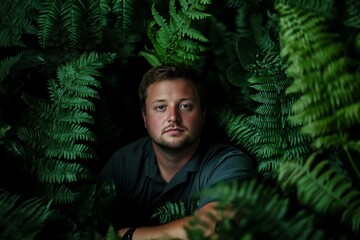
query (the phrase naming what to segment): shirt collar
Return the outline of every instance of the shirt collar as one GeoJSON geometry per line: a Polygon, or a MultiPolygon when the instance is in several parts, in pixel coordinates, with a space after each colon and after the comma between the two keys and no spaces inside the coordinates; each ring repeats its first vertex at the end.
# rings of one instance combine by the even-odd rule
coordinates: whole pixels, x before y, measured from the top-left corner
{"type": "MultiPolygon", "coordinates": [[[[179,180],[176,180],[182,182],[187,180],[187,173],[192,172],[198,172],[201,166],[201,157],[203,146],[201,143],[192,158],[179,170],[179,172],[173,177],[179,180]]],[[[146,161],[144,163],[146,167],[145,174],[149,177],[155,180],[163,180],[159,173],[158,166],[156,160],[155,154],[152,147],[152,142],[150,138],[149,144],[146,147],[147,153],[148,153],[146,161]]]]}

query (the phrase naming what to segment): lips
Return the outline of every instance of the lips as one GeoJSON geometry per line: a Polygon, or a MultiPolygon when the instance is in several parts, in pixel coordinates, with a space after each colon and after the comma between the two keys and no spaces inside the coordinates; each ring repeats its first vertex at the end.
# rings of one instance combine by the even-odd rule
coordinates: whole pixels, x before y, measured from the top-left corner
{"type": "Polygon", "coordinates": [[[180,132],[184,131],[184,129],[178,128],[171,128],[164,131],[167,132],[180,132]]]}
{"type": "Polygon", "coordinates": [[[166,129],[165,129],[164,133],[177,133],[185,131],[185,129],[177,127],[171,127],[166,129]]]}

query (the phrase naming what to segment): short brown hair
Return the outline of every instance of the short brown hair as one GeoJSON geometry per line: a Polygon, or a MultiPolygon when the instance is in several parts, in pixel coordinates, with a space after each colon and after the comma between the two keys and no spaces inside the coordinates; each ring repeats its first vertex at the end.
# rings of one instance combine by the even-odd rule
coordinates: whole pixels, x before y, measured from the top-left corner
{"type": "Polygon", "coordinates": [[[193,82],[196,88],[197,93],[200,99],[201,108],[203,111],[206,107],[206,99],[205,86],[204,81],[200,74],[194,69],[186,65],[159,65],[161,66],[154,67],[149,70],[144,74],[138,90],[140,105],[144,110],[146,106],[147,90],[150,85],[160,81],[167,80],[172,80],[182,78],[189,80],[193,82]]]}

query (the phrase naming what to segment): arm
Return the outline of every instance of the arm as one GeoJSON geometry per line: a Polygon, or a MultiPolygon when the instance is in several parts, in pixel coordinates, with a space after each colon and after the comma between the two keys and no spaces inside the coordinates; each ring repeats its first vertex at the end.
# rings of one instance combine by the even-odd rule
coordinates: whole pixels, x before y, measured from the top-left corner
{"type": "MultiPolygon", "coordinates": [[[[197,227],[201,228],[204,232],[204,236],[209,236],[215,233],[215,227],[218,220],[219,222],[221,213],[215,209],[217,202],[212,202],[205,205],[196,212],[194,216],[190,216],[186,217],[164,224],[156,226],[145,227],[141,227],[137,228],[133,234],[133,240],[163,239],[187,239],[187,235],[184,227],[190,227],[189,222],[192,218],[196,217],[200,218],[201,222],[205,224],[197,227]],[[213,217],[209,217],[209,213],[216,217],[216,221],[213,217]]],[[[118,234],[122,237],[129,228],[123,228],[118,231],[118,234]]]]}

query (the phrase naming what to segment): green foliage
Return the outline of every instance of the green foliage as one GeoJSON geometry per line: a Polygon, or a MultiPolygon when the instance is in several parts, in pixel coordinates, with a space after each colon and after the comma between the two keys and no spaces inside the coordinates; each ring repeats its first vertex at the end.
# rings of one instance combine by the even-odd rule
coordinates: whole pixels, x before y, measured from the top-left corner
{"type": "Polygon", "coordinates": [[[152,14],[155,19],[148,24],[148,36],[154,48],[155,49],[148,49],[139,53],[153,66],[156,66],[162,63],[180,63],[191,64],[200,58],[199,54],[203,53],[206,49],[206,47],[200,44],[206,43],[208,40],[202,33],[192,26],[192,22],[210,17],[210,14],[205,13],[206,7],[212,1],[186,0],[179,0],[180,7],[177,8],[175,0],[169,0],[169,8],[170,18],[168,22],[155,8],[155,3],[152,7],[152,14]]]}
{"type": "Polygon", "coordinates": [[[343,138],[339,138],[338,136],[360,123],[360,116],[358,111],[360,99],[358,93],[360,89],[360,83],[358,74],[350,72],[350,60],[345,56],[343,56],[344,46],[337,40],[335,36],[326,30],[326,25],[323,19],[309,12],[305,13],[299,10],[279,5],[279,10],[283,16],[280,22],[283,47],[280,53],[287,59],[290,65],[287,70],[288,74],[294,78],[292,85],[287,89],[287,93],[301,93],[302,95],[292,106],[295,115],[291,117],[292,122],[302,125],[302,132],[311,136],[314,138],[314,146],[318,148],[323,147],[330,148],[336,146],[342,146],[347,137],[343,138]],[[297,19],[295,23],[290,22],[293,18],[297,19]],[[316,51],[320,47],[323,51],[316,51]],[[313,62],[317,62],[315,67],[313,62]],[[290,30],[287,26],[291,26],[290,30]]]}
{"type": "Polygon", "coordinates": [[[25,46],[22,36],[24,34],[35,34],[37,30],[33,22],[34,15],[34,11],[38,9],[37,1],[6,0],[0,2],[0,47],[21,46],[25,46]]]}
{"type": "Polygon", "coordinates": [[[43,100],[25,94],[24,99],[30,107],[28,115],[24,115],[24,126],[19,127],[18,134],[20,139],[33,149],[37,156],[31,164],[36,173],[40,183],[49,183],[51,185],[44,184],[45,189],[44,193],[46,198],[53,200],[55,204],[66,202],[69,203],[76,201],[79,195],[71,189],[61,185],[57,187],[51,184],[71,183],[79,180],[92,178],[92,173],[81,163],[77,161],[80,159],[93,159],[97,157],[95,153],[88,144],[96,141],[96,138],[89,128],[84,124],[93,124],[93,118],[90,114],[95,111],[95,105],[94,100],[99,99],[100,82],[94,77],[98,77],[102,74],[98,70],[115,57],[109,54],[101,55],[94,53],[89,54],[84,54],[78,59],[65,65],[59,67],[57,80],[49,80],[50,100],[43,100]],[[44,123],[39,125],[40,120],[44,123]]]}
{"type": "Polygon", "coordinates": [[[44,223],[49,217],[53,212],[50,208],[50,203],[46,205],[46,202],[41,199],[37,198],[28,199],[26,200],[20,199],[20,195],[16,195],[2,189],[0,192],[0,227],[1,231],[0,236],[1,239],[33,239],[42,229],[44,223]]]}
{"type": "Polygon", "coordinates": [[[118,235],[116,229],[115,231],[114,227],[110,226],[108,231],[104,239],[105,240],[117,240],[121,239],[118,235]]]}
{"type": "Polygon", "coordinates": [[[279,179],[282,179],[283,187],[287,187],[290,185],[295,185],[297,189],[297,198],[300,203],[313,209],[318,213],[336,216],[340,215],[339,219],[343,224],[348,224],[354,233],[359,233],[360,227],[360,208],[359,210],[360,202],[360,192],[355,187],[344,173],[337,171],[330,165],[328,160],[324,160],[317,162],[316,154],[312,154],[306,162],[305,165],[293,162],[286,163],[282,167],[279,175],[279,179]]]}
{"type": "MultiPolygon", "coordinates": [[[[360,6],[357,0],[335,1],[313,0],[243,1],[174,0],[170,1],[110,0],[44,0],[14,1],[5,0],[0,3],[0,158],[2,166],[0,188],[9,187],[9,191],[0,194],[1,238],[8,239],[21,234],[22,239],[32,239],[37,235],[42,239],[119,239],[109,221],[108,216],[115,192],[113,183],[108,183],[97,189],[93,183],[98,170],[114,149],[138,137],[142,125],[133,120],[139,116],[136,91],[141,76],[150,65],[155,66],[161,63],[180,63],[195,65],[206,78],[211,102],[217,107],[207,116],[216,118],[225,131],[226,137],[248,152],[258,162],[260,181],[213,188],[209,193],[219,192],[227,199],[220,207],[232,206],[237,216],[220,222],[217,234],[219,239],[357,239],[359,235],[359,165],[360,143],[358,134],[359,118],[359,100],[360,14],[360,6]],[[53,205],[47,205],[38,199],[52,200],[53,205]],[[271,176],[271,184],[260,180],[271,176]]],[[[179,205],[170,203],[160,208],[156,216],[164,222],[180,217],[186,211],[179,205]]],[[[205,239],[200,229],[188,228],[189,239],[205,239]]],[[[206,134],[216,135],[212,126],[206,134]]],[[[192,224],[198,223],[201,219],[195,219],[192,224]]]]}
{"type": "Polygon", "coordinates": [[[355,0],[347,0],[346,3],[346,19],[344,20],[344,24],[358,29],[360,28],[360,2],[355,0]]]}
{"type": "MultiPolygon", "coordinates": [[[[237,115],[226,109],[219,116],[219,123],[224,126],[228,136],[233,141],[247,150],[258,162],[258,169],[261,174],[265,175],[276,176],[277,169],[283,161],[302,158],[309,152],[309,138],[299,133],[299,127],[289,122],[288,117],[291,113],[290,107],[293,101],[293,96],[289,96],[285,94],[285,90],[290,81],[285,75],[286,64],[280,58],[279,54],[275,51],[265,51],[264,56],[258,55],[255,63],[246,65],[234,64],[228,71],[229,80],[234,84],[250,88],[248,92],[250,98],[253,103],[251,105],[250,114],[246,115],[242,114],[237,115]]],[[[245,58],[250,54],[243,53],[239,45],[238,49],[241,62],[244,63],[251,62],[245,58]]]]}
{"type": "Polygon", "coordinates": [[[299,0],[280,0],[276,2],[278,2],[283,4],[286,5],[298,7],[312,12],[317,13],[324,15],[331,16],[333,13],[335,4],[335,0],[299,0]]]}
{"type": "Polygon", "coordinates": [[[167,202],[163,205],[158,208],[151,218],[154,219],[158,219],[158,222],[162,224],[162,223],[166,223],[188,216],[192,215],[195,211],[198,205],[198,201],[195,201],[191,204],[190,209],[187,209],[184,202],[180,201],[175,203],[171,202],[167,202]]]}
{"type": "Polygon", "coordinates": [[[180,201],[179,203],[175,203],[169,202],[165,203],[165,205],[159,207],[156,213],[152,215],[152,219],[157,218],[159,218],[161,224],[162,223],[166,223],[171,221],[176,220],[185,216],[186,216],[186,210],[184,202],[180,201]]]}
{"type": "MultiPolygon", "coordinates": [[[[331,223],[338,227],[339,234],[330,229],[324,229],[324,234],[316,235],[320,239],[327,239],[327,234],[336,239],[352,239],[359,235],[358,194],[359,165],[355,159],[359,158],[359,138],[356,133],[359,125],[359,78],[356,70],[359,65],[358,52],[351,53],[349,49],[358,49],[357,30],[337,31],[333,26],[334,8],[335,2],[331,1],[321,4],[314,1],[277,1],[275,8],[278,12],[277,21],[279,25],[279,49],[275,43],[273,50],[259,40],[249,40],[250,33],[242,30],[238,44],[238,54],[240,62],[232,65],[228,72],[229,81],[244,90],[248,111],[238,114],[231,109],[226,109],[219,114],[219,121],[225,128],[230,139],[244,148],[258,161],[259,171],[263,178],[268,163],[278,170],[271,175],[276,178],[275,185],[281,185],[280,191],[286,195],[296,193],[295,203],[301,208],[296,212],[301,215],[302,208],[307,209],[312,219],[310,225],[302,228],[312,231],[318,223],[331,223]],[[343,42],[344,38],[348,41],[346,46],[343,42]]],[[[357,28],[356,4],[342,8],[348,13],[344,15],[344,24],[357,28]]],[[[227,225],[230,234],[221,236],[232,236],[232,231],[241,229],[232,222],[227,225]]],[[[247,232],[248,226],[240,237],[253,239],[252,232],[247,232]]],[[[242,206],[240,202],[235,204],[240,211],[253,208],[242,206]]],[[[274,223],[263,217],[261,222],[274,223]]],[[[308,220],[296,219],[297,223],[308,220]]],[[[267,227],[259,227],[262,231],[267,227]]]]}
{"type": "MultiPolygon", "coordinates": [[[[238,183],[228,184],[221,184],[213,187],[204,192],[205,195],[208,194],[212,197],[212,194],[219,195],[224,199],[218,207],[219,211],[224,211],[232,206],[236,206],[233,213],[236,216],[232,217],[224,215],[224,220],[220,222],[217,227],[217,233],[220,238],[225,239],[278,239],[282,238],[287,239],[322,239],[324,233],[322,229],[315,224],[315,216],[305,210],[292,214],[288,199],[284,198],[273,188],[265,185],[255,180],[250,181],[242,182],[240,186],[238,183]]],[[[192,234],[192,229],[188,228],[188,234],[192,234]]]]}
{"type": "Polygon", "coordinates": [[[102,44],[105,46],[110,46],[117,52],[121,53],[124,57],[129,57],[133,55],[134,45],[139,39],[139,35],[136,31],[132,31],[132,25],[134,22],[134,4],[135,0],[127,1],[118,0],[114,1],[106,0],[101,1],[93,0],[76,0],[62,1],[46,0],[41,2],[40,14],[37,20],[39,27],[37,34],[38,41],[43,48],[57,46],[68,48],[83,49],[90,49],[102,44]]]}
{"type": "Polygon", "coordinates": [[[14,56],[10,56],[0,62],[0,85],[1,83],[0,90],[0,94],[2,95],[6,94],[9,90],[9,84],[4,81],[5,77],[9,74],[11,69],[20,59],[22,55],[21,53],[14,56]]]}

